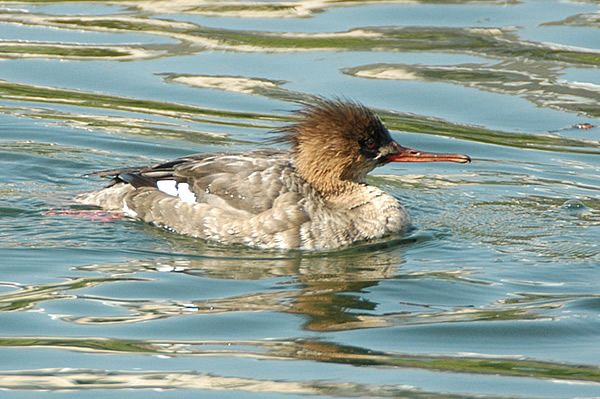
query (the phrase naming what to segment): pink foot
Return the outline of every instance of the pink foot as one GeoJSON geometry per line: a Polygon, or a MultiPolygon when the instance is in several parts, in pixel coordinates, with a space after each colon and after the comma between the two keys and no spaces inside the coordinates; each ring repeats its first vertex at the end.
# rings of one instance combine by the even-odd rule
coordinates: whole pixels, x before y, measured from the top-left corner
{"type": "Polygon", "coordinates": [[[103,211],[97,210],[60,210],[58,211],[51,211],[45,212],[45,215],[71,216],[89,218],[93,221],[109,222],[116,220],[124,219],[126,217],[124,215],[117,213],[103,211]]]}

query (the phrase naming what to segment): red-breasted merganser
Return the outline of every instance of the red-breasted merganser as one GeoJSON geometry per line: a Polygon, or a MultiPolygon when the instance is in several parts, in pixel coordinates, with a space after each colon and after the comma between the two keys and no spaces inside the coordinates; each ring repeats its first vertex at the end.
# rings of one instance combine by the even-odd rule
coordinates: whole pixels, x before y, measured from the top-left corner
{"type": "Polygon", "coordinates": [[[392,162],[421,162],[446,161],[464,163],[471,161],[467,155],[429,153],[402,147],[392,139],[387,129],[376,114],[361,104],[337,100],[320,99],[296,112],[300,118],[298,122],[279,129],[276,141],[291,144],[291,150],[261,149],[242,152],[196,154],[148,167],[129,168],[98,172],[92,175],[113,178],[108,186],[98,191],[80,195],[76,199],[81,203],[98,206],[108,211],[122,213],[185,235],[226,244],[240,244],[259,248],[316,250],[333,249],[407,230],[410,225],[410,217],[404,207],[392,196],[364,182],[367,173],[379,166],[392,162]]]}

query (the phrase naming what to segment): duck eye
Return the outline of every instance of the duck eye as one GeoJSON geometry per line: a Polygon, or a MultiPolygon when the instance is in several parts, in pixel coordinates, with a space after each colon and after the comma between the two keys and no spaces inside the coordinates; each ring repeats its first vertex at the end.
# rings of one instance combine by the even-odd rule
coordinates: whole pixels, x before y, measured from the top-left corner
{"type": "Polygon", "coordinates": [[[377,147],[377,143],[375,139],[372,137],[370,137],[366,139],[361,143],[367,148],[370,149],[374,149],[377,147]]]}

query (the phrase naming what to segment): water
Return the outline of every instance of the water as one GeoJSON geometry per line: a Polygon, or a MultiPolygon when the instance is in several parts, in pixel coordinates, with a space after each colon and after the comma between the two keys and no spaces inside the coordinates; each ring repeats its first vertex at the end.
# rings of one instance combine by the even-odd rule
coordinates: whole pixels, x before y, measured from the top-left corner
{"type": "Polygon", "coordinates": [[[563,398],[600,396],[600,286],[597,275],[600,262],[600,138],[598,15],[595,3],[554,1],[433,3],[373,2],[247,2],[201,3],[167,2],[25,2],[0,4],[0,284],[0,397],[36,398],[55,391],[62,397],[186,398],[365,397],[452,398],[486,397],[563,398]],[[73,212],[72,196],[101,186],[104,182],[81,175],[95,170],[146,164],[195,152],[256,148],[271,128],[290,120],[295,101],[312,95],[345,96],[375,107],[401,144],[425,150],[469,153],[472,164],[389,165],[376,171],[369,180],[404,201],[418,229],[390,243],[327,253],[273,252],[218,246],[175,235],[134,221],[73,212]]]}

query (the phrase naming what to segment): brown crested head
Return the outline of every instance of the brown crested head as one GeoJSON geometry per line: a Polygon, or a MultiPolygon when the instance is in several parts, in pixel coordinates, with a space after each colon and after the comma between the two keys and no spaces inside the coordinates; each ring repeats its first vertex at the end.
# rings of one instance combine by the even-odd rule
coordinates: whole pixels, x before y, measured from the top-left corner
{"type": "Polygon", "coordinates": [[[362,181],[368,173],[376,167],[391,162],[423,162],[446,161],[463,163],[471,161],[468,156],[457,154],[440,154],[424,152],[402,147],[393,140],[380,118],[372,110],[356,102],[318,98],[295,113],[300,117],[298,122],[281,128],[275,132],[281,134],[274,142],[287,142],[291,144],[294,164],[299,174],[324,196],[333,196],[347,192],[348,188],[362,181]]]}
{"type": "Polygon", "coordinates": [[[338,100],[328,100],[320,98],[295,112],[300,118],[298,122],[278,129],[277,133],[282,135],[275,141],[291,143],[295,166],[300,175],[324,195],[334,195],[348,184],[360,182],[375,167],[386,162],[386,151],[381,150],[390,146],[393,141],[388,131],[376,114],[365,106],[354,102],[338,100]]]}

